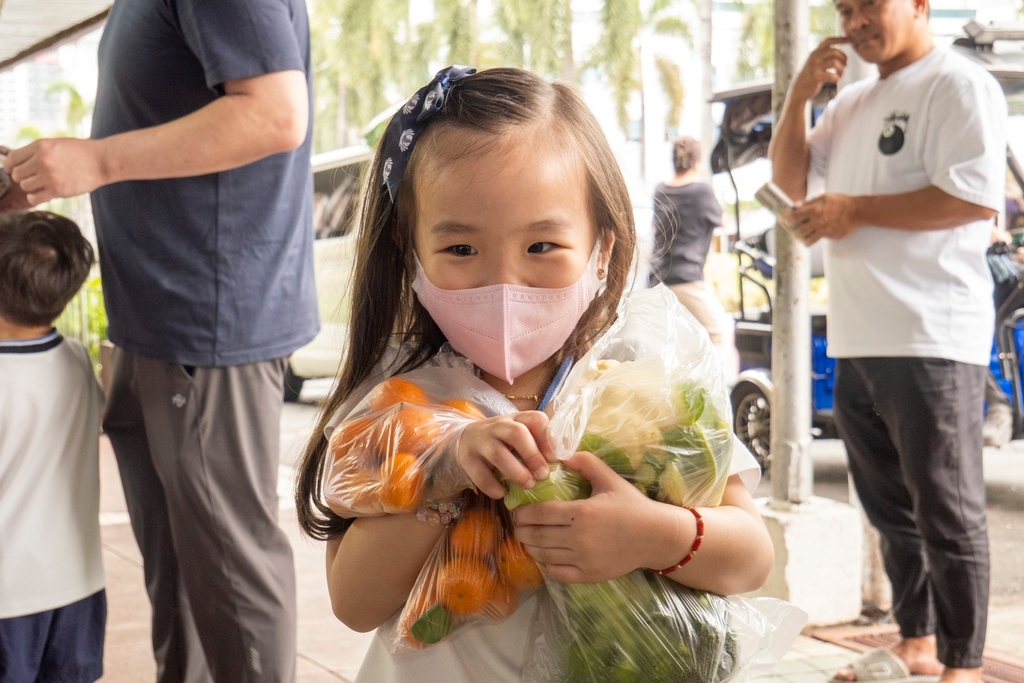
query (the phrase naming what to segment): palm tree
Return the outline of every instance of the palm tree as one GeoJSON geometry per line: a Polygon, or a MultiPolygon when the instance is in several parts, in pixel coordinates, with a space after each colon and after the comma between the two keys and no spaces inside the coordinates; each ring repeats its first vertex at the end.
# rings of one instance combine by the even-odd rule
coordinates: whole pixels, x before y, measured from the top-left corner
{"type": "Polygon", "coordinates": [[[572,36],[573,14],[570,0],[497,0],[495,7],[495,22],[507,38],[500,46],[499,58],[506,64],[528,69],[549,77],[560,76],[563,81],[574,82],[576,78],[572,36]]]}
{"type": "MultiPolygon", "coordinates": [[[[772,78],[774,73],[774,24],[773,3],[763,0],[745,3],[744,13],[745,18],[737,67],[737,77],[740,81],[772,78]]],[[[812,45],[836,32],[836,15],[832,4],[810,4],[810,32],[812,45]]]]}
{"type": "Polygon", "coordinates": [[[50,84],[45,91],[46,98],[66,96],[66,101],[64,111],[65,133],[70,136],[81,137],[84,133],[81,128],[83,122],[93,109],[93,103],[86,103],[78,90],[70,82],[59,80],[50,84]]]}
{"type": "MultiPolygon", "coordinates": [[[[605,0],[601,11],[602,37],[590,62],[603,72],[611,83],[618,122],[623,131],[628,133],[629,120],[627,106],[634,92],[639,91],[641,106],[640,139],[640,166],[642,178],[646,172],[646,113],[641,53],[643,38],[648,35],[673,35],[683,38],[692,48],[693,42],[688,23],[674,12],[678,4],[677,0],[653,0],[646,14],[642,11],[639,0],[605,0]]],[[[679,68],[666,57],[656,57],[655,61],[663,88],[671,101],[665,127],[666,132],[677,127],[684,100],[685,92],[679,68]]]]}
{"type": "Polygon", "coordinates": [[[410,0],[313,0],[311,21],[312,43],[318,118],[330,120],[333,112],[335,126],[317,126],[315,149],[322,150],[351,143],[350,130],[361,128],[381,111],[405,95],[427,78],[429,60],[423,58],[424,38],[410,20],[410,0]]]}
{"type": "MultiPolygon", "coordinates": [[[[627,132],[629,120],[627,106],[634,92],[642,89],[642,82],[640,46],[644,35],[673,35],[683,38],[689,45],[693,45],[692,35],[686,21],[673,12],[678,4],[677,0],[653,0],[647,13],[642,12],[640,0],[604,0],[601,13],[602,29],[601,39],[590,62],[604,73],[611,84],[618,121],[623,130],[627,132]]],[[[668,59],[662,58],[659,70],[663,83],[672,82],[667,94],[681,96],[684,92],[678,69],[668,68],[668,59]]],[[[670,108],[670,112],[681,111],[682,99],[670,108]]],[[[678,113],[674,119],[666,122],[670,128],[678,123],[678,113]]]]}

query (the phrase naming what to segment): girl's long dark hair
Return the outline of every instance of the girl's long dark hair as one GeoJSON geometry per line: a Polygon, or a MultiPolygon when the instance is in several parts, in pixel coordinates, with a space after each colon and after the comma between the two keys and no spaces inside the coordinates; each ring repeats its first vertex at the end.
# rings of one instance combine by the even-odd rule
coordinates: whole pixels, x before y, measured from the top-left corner
{"type": "Polygon", "coordinates": [[[605,292],[590,305],[573,333],[554,360],[581,355],[612,322],[630,273],[636,244],[635,227],[627,188],[605,137],[592,113],[569,85],[548,82],[528,71],[498,67],[462,79],[450,91],[443,109],[435,116],[415,148],[393,204],[383,184],[383,162],[380,144],[365,178],[353,280],[349,339],[339,379],[321,410],[317,425],[302,457],[295,491],[298,522],[306,534],[321,541],[342,534],[352,522],[332,513],[321,496],[328,444],[324,428],[345,401],[366,380],[383,360],[389,344],[395,337],[411,351],[395,374],[420,366],[440,349],[447,339],[418,302],[411,288],[413,269],[412,232],[415,219],[415,191],[429,173],[429,167],[492,148],[489,139],[496,145],[518,131],[535,128],[578,157],[587,177],[590,210],[600,242],[614,235],[605,292]]]}

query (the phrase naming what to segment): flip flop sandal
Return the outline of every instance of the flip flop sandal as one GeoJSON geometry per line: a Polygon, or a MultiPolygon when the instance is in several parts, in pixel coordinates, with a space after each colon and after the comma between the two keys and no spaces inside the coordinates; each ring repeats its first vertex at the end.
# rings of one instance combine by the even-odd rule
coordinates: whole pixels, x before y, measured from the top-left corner
{"type": "MultiPolygon", "coordinates": [[[[854,660],[852,666],[857,681],[883,681],[887,683],[938,683],[940,676],[912,675],[905,663],[888,649],[884,648],[877,648],[867,652],[854,660]]],[[[847,683],[839,679],[833,677],[829,683],[847,683]]]]}

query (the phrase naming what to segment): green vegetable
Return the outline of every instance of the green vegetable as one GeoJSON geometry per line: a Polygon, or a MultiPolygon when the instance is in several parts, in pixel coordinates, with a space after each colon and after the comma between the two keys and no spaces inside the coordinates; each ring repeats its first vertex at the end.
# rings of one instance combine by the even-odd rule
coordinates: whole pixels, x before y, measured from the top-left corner
{"type": "Polygon", "coordinates": [[[421,617],[414,622],[410,628],[411,634],[420,642],[426,644],[434,644],[439,642],[450,634],[453,629],[453,623],[450,613],[442,606],[438,604],[428,609],[421,617]]]}
{"type": "Polygon", "coordinates": [[[511,511],[523,505],[553,500],[570,500],[583,499],[589,497],[591,492],[590,482],[577,472],[566,467],[559,463],[549,465],[549,476],[545,479],[537,481],[531,489],[524,489],[510,479],[504,482],[508,490],[504,498],[505,507],[511,511]]]}
{"type": "Polygon", "coordinates": [[[706,399],[706,392],[704,388],[691,382],[682,382],[676,385],[674,396],[677,416],[681,425],[693,425],[700,419],[705,409],[706,399]]]}
{"type": "Polygon", "coordinates": [[[658,479],[659,487],[658,499],[676,505],[692,505],[698,496],[702,498],[714,487],[718,477],[717,461],[703,429],[697,425],[676,427],[663,433],[666,448],[669,452],[664,469],[658,479]]]}
{"type": "Polygon", "coordinates": [[[585,433],[579,444],[577,450],[593,453],[603,461],[613,470],[622,476],[632,475],[634,470],[627,455],[620,449],[613,446],[607,438],[593,433],[585,433]]]}
{"type": "Polygon", "coordinates": [[[565,654],[563,683],[713,683],[727,678],[736,666],[736,641],[728,626],[727,602],[721,597],[698,591],[638,571],[617,579],[599,584],[565,584],[564,597],[573,632],[565,654]]]}
{"type": "Polygon", "coordinates": [[[653,465],[648,462],[644,462],[636,471],[632,479],[636,485],[645,489],[656,481],[659,473],[653,465]]]}

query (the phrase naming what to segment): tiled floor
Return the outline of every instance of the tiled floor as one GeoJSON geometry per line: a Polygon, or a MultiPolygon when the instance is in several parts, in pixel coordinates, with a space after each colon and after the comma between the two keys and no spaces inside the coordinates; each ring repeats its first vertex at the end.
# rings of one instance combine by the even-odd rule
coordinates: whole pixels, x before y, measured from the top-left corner
{"type": "Polygon", "coordinates": [[[850,650],[805,636],[800,636],[782,661],[768,674],[755,679],[759,683],[826,683],[837,670],[850,663],[857,654],[850,650]]]}

